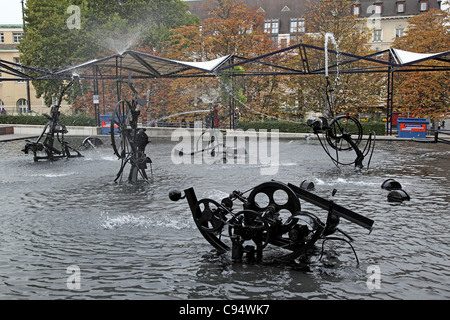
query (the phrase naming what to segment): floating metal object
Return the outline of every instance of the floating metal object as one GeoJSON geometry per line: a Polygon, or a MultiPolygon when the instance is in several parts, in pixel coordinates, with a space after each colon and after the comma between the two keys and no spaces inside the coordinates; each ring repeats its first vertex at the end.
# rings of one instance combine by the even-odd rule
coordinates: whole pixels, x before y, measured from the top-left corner
{"type": "Polygon", "coordinates": [[[73,83],[73,80],[63,89],[57,105],[53,106],[51,109],[50,115],[45,115],[49,121],[45,126],[40,136],[34,141],[26,140],[27,143],[22,151],[27,154],[31,151],[34,156],[34,161],[37,162],[40,160],[47,160],[54,161],[63,158],[82,157],[79,151],[69,146],[69,145],[64,139],[64,134],[68,133],[66,126],[60,122],[60,111],[59,111],[62,100],[66,91],[73,83]],[[60,146],[55,145],[56,141],[60,146]],[[40,154],[46,154],[44,155],[38,155],[40,154]]]}
{"type": "Polygon", "coordinates": [[[81,148],[86,149],[95,149],[100,146],[104,144],[103,143],[101,139],[97,137],[88,137],[84,139],[79,149],[81,148]]]}
{"type": "Polygon", "coordinates": [[[382,183],[381,188],[390,191],[387,196],[387,198],[389,202],[399,202],[408,201],[410,200],[410,196],[402,189],[402,185],[397,181],[393,179],[387,179],[382,183]]]}
{"type": "Polygon", "coordinates": [[[403,190],[399,189],[401,190],[393,190],[389,192],[387,197],[389,202],[399,202],[408,201],[410,200],[410,196],[403,190]]]}
{"type": "Polygon", "coordinates": [[[319,240],[343,240],[350,244],[353,239],[338,228],[340,217],[371,231],[374,221],[297,186],[276,181],[269,181],[261,184],[245,192],[234,191],[220,202],[207,198],[198,200],[194,188],[184,189],[184,198],[180,191],[172,190],[168,197],[174,202],[186,198],[192,213],[193,218],[201,234],[220,253],[231,251],[232,261],[241,262],[245,254],[248,261],[262,261],[263,251],[269,244],[282,249],[282,254],[279,260],[288,262],[300,258],[306,258],[314,244],[319,240]],[[327,212],[325,224],[316,214],[301,209],[300,199],[308,202],[327,212]],[[337,231],[341,232],[346,238],[329,237],[337,231]],[[236,202],[240,202],[243,207],[234,209],[236,202]],[[261,197],[267,200],[263,204],[261,197]]]}
{"type": "Polygon", "coordinates": [[[300,184],[300,188],[310,191],[314,190],[315,188],[315,187],[314,183],[306,180],[305,180],[300,184]]]}
{"type": "Polygon", "coordinates": [[[387,179],[382,183],[381,188],[387,190],[398,190],[402,189],[402,187],[400,183],[393,179],[387,179]]]}

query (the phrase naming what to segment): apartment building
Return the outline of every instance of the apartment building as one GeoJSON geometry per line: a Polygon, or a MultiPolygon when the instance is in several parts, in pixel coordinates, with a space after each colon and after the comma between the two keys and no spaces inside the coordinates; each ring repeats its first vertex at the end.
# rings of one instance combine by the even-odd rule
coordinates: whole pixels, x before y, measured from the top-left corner
{"type": "MultiPolygon", "coordinates": [[[[358,17],[365,18],[368,29],[371,34],[369,45],[376,51],[384,50],[389,48],[396,37],[402,36],[408,26],[407,20],[413,16],[427,11],[431,9],[441,7],[441,0],[353,0],[352,13],[358,17]]],[[[270,33],[272,38],[280,46],[290,45],[296,37],[301,36],[306,30],[307,21],[302,18],[307,8],[308,0],[241,0],[249,7],[256,8],[258,12],[264,13],[265,17],[265,32],[270,33]]],[[[193,1],[186,1],[190,6],[190,12],[203,18],[205,13],[200,9],[206,0],[195,0],[193,1]]]]}
{"type": "Polygon", "coordinates": [[[442,1],[438,0],[355,0],[353,3],[352,13],[356,16],[366,18],[367,27],[371,33],[371,39],[369,43],[374,51],[381,51],[389,48],[396,37],[401,37],[407,29],[408,25],[407,20],[415,15],[434,9],[440,9],[442,1]]]}
{"type": "MultiPolygon", "coordinates": [[[[36,98],[36,92],[31,82],[18,79],[17,81],[7,81],[2,79],[1,68],[0,70],[0,109],[4,108],[8,114],[36,114],[49,113],[49,109],[41,98],[36,98]]],[[[0,60],[2,60],[15,63],[20,64],[20,53],[17,47],[23,35],[23,29],[22,25],[4,25],[0,24],[0,60]]],[[[69,104],[61,107],[61,111],[67,113],[71,111],[69,104]]],[[[3,74],[3,78],[11,79],[11,75],[3,74]]]]}

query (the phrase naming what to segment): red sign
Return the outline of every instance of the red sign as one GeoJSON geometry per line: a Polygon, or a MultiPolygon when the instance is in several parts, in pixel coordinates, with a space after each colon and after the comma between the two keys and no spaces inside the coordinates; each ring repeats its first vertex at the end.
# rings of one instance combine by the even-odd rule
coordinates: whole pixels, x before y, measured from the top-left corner
{"type": "Polygon", "coordinates": [[[421,132],[426,132],[426,124],[405,123],[401,123],[400,126],[400,131],[421,132]]]}

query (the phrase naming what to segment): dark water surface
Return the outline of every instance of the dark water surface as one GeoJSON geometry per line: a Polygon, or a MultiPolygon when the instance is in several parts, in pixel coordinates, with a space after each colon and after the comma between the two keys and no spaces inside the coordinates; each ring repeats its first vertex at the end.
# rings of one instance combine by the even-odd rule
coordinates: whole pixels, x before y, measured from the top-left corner
{"type": "Polygon", "coordinates": [[[57,299],[64,298],[91,299],[266,299],[280,300],[293,299],[450,299],[449,227],[450,223],[450,145],[423,144],[412,142],[377,142],[370,169],[357,172],[351,167],[336,169],[317,141],[304,141],[281,142],[280,167],[275,176],[261,176],[261,165],[214,164],[210,165],[174,165],[170,154],[176,142],[155,142],[148,146],[147,153],[153,159],[153,176],[150,185],[115,184],[113,180],[120,165],[109,147],[83,151],[84,158],[34,163],[31,156],[22,154],[23,141],[0,143],[0,299],[57,299]],[[173,202],[167,197],[170,189],[195,187],[198,198],[209,197],[219,201],[234,190],[245,190],[272,179],[297,184],[306,179],[315,182],[317,194],[326,197],[336,188],[335,202],[376,221],[372,233],[343,220],[341,227],[353,236],[355,248],[360,262],[358,266],[349,245],[341,242],[326,242],[324,258],[312,256],[308,271],[271,263],[251,264],[232,264],[229,254],[218,256],[196,228],[186,201],[173,202]],[[381,189],[381,184],[390,177],[398,180],[411,197],[411,201],[395,204],[387,202],[387,191],[381,189]],[[69,267],[79,267],[80,286],[78,290],[68,288],[69,267]],[[369,278],[374,267],[380,270],[378,288],[369,278]]]}

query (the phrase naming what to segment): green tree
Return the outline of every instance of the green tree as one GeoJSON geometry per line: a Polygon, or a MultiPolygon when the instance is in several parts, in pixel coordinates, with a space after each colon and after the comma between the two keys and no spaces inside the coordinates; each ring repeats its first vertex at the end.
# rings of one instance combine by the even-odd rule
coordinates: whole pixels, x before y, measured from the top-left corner
{"type": "MultiPolygon", "coordinates": [[[[395,76],[395,106],[399,111],[408,112],[412,115],[419,117],[429,117],[434,120],[442,119],[449,115],[450,105],[450,71],[434,71],[432,72],[412,72],[402,73],[395,76]]],[[[408,20],[409,24],[408,28],[404,36],[397,38],[393,44],[393,48],[420,53],[436,53],[448,51],[450,47],[450,29],[449,22],[450,18],[449,9],[446,11],[435,9],[413,17],[408,20]]],[[[437,66],[442,64],[435,61],[423,63],[424,65],[437,66]]]]}
{"type": "MultiPolygon", "coordinates": [[[[195,17],[186,13],[188,7],[182,0],[156,0],[152,1],[138,0],[27,0],[27,7],[24,11],[25,17],[25,36],[19,46],[22,62],[27,65],[50,70],[55,70],[109,54],[116,53],[138,46],[146,46],[156,50],[163,50],[167,41],[170,29],[196,21],[195,17]],[[72,27],[72,18],[81,22],[78,26],[72,27]],[[75,6],[79,12],[67,10],[75,6]]],[[[57,95],[65,84],[64,81],[35,81],[33,84],[39,97],[44,96],[47,105],[50,105],[52,96],[57,95]]],[[[68,91],[68,96],[74,98],[80,94],[79,90],[68,91]]]]}

